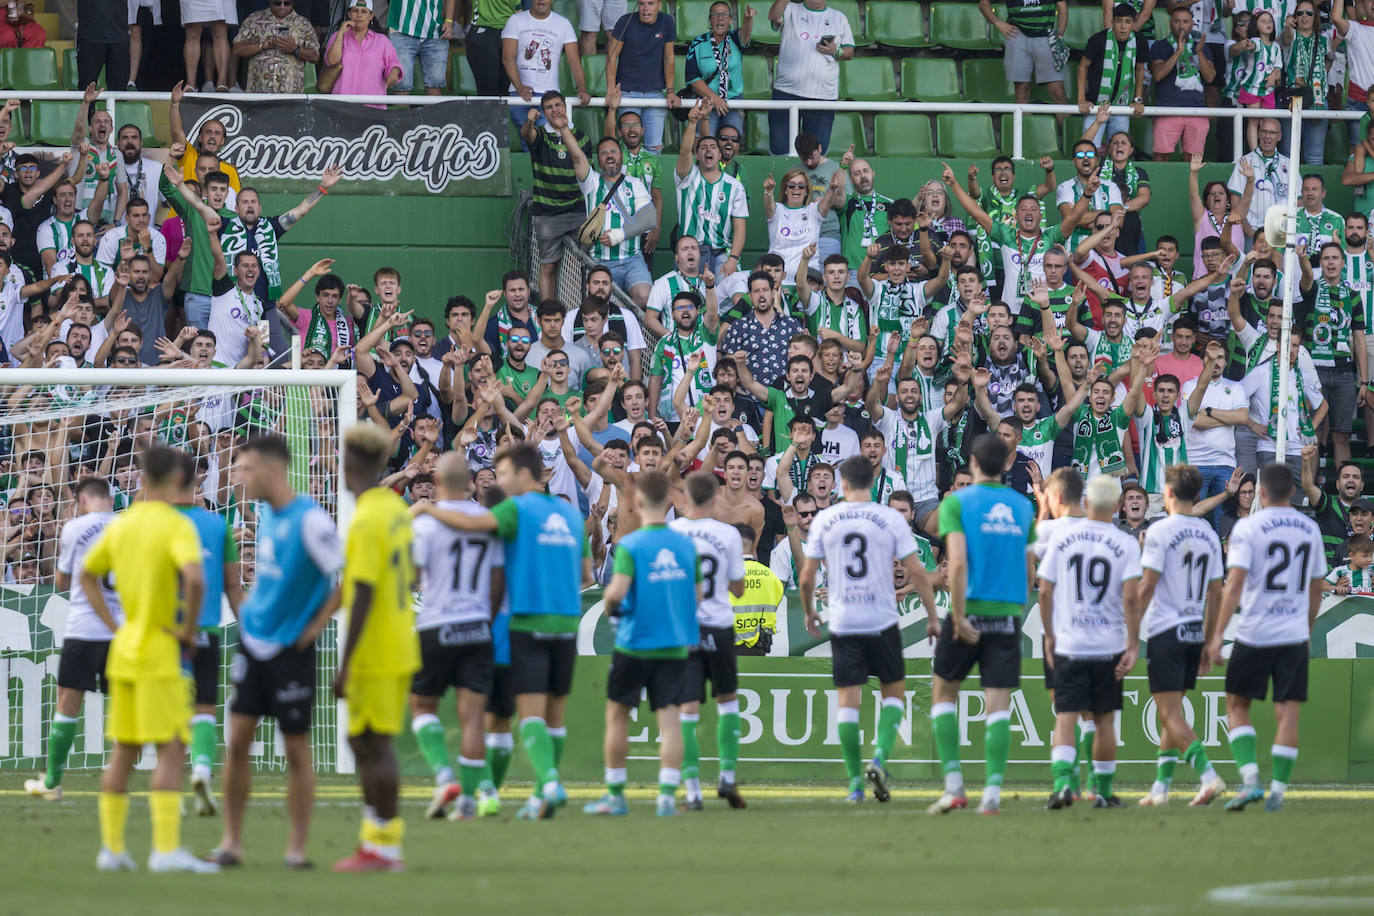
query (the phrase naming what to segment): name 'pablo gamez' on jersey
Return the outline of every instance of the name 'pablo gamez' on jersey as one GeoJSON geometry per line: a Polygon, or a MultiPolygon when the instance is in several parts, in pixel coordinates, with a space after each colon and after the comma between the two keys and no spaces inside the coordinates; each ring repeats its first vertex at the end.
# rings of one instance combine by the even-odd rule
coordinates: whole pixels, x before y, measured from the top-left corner
{"type": "MultiPolygon", "coordinates": [[[[504,565],[504,543],[493,535],[455,530],[427,515],[418,517],[412,524],[415,562],[420,576],[421,600],[416,622],[417,631],[431,629],[447,624],[487,621],[492,619],[491,594],[491,569],[504,565]]],[[[437,502],[437,508],[472,516],[483,515],[488,511],[474,502],[452,500],[437,502]]]]}
{"type": "Polygon", "coordinates": [[[899,623],[892,564],[917,551],[915,539],[906,521],[895,509],[869,502],[839,504],[823,510],[815,517],[809,539],[803,545],[805,556],[825,561],[827,572],[827,625],[832,635],[875,635],[899,623]]]}
{"type": "Polygon", "coordinates": [[[1127,637],[1123,598],[1124,582],[1142,576],[1140,552],[1136,538],[1108,523],[1086,518],[1059,521],[1039,568],[1040,578],[1054,585],[1052,621],[1056,655],[1079,659],[1110,658],[1126,650],[1127,637]]]}
{"type": "Polygon", "coordinates": [[[1217,535],[1204,520],[1187,515],[1171,515],[1155,522],[1147,529],[1141,559],[1142,567],[1159,572],[1159,578],[1145,615],[1146,637],[1152,637],[1186,623],[1194,623],[1204,620],[1209,585],[1223,577],[1222,553],[1217,535]]]}
{"type": "MultiPolygon", "coordinates": [[[[95,641],[108,641],[115,635],[95,613],[80,582],[80,573],[86,553],[100,537],[109,523],[116,515],[112,512],[91,512],[68,521],[63,527],[59,539],[58,571],[71,577],[68,611],[64,638],[95,641]]],[[[101,593],[108,609],[118,625],[123,623],[123,609],[111,575],[101,579],[101,593]]]]}
{"type": "Polygon", "coordinates": [[[697,549],[702,583],[697,617],[700,627],[733,628],[735,615],[729,587],[731,582],[742,581],[745,575],[742,543],[738,532],[733,526],[712,518],[694,519],[677,518],[667,525],[672,530],[690,537],[697,549]]]}
{"type": "Polygon", "coordinates": [[[1257,648],[1306,642],[1310,637],[1309,614],[1309,590],[1311,581],[1325,577],[1327,568],[1321,533],[1316,523],[1292,507],[1271,507],[1262,509],[1239,521],[1233,529],[1228,544],[1227,569],[1244,569],[1246,574],[1234,639],[1257,648]]]}

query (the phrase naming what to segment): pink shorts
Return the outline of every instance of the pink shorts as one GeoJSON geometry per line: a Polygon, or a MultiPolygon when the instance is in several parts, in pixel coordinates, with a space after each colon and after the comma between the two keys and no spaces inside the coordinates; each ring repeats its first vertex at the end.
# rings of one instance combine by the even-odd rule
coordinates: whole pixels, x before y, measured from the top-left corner
{"type": "Polygon", "coordinates": [[[1238,93],[1238,100],[1241,104],[1246,106],[1258,104],[1261,108],[1270,109],[1276,109],[1276,96],[1272,91],[1264,97],[1260,97],[1241,89],[1238,93]]]}
{"type": "Polygon", "coordinates": [[[1166,116],[1155,119],[1153,138],[1153,152],[1157,154],[1169,154],[1174,152],[1181,138],[1183,153],[1188,154],[1203,152],[1210,125],[1208,118],[1176,116],[1166,116]]]}

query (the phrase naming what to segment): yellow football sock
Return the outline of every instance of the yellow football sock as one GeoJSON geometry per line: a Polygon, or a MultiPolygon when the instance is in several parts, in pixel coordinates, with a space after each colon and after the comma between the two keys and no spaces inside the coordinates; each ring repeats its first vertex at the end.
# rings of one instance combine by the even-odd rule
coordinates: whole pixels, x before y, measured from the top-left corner
{"type": "Polygon", "coordinates": [[[153,849],[157,852],[164,853],[176,850],[180,845],[180,793],[176,791],[162,791],[154,790],[149,793],[149,800],[152,828],[153,849]]]}
{"type": "Polygon", "coordinates": [[[102,845],[115,854],[125,853],[125,827],[128,813],[129,801],[126,793],[110,792],[100,792],[98,799],[98,813],[102,845]]]}
{"type": "Polygon", "coordinates": [[[384,820],[364,816],[360,833],[360,838],[364,847],[394,858],[400,856],[400,848],[404,833],[404,823],[400,817],[384,820]]]}

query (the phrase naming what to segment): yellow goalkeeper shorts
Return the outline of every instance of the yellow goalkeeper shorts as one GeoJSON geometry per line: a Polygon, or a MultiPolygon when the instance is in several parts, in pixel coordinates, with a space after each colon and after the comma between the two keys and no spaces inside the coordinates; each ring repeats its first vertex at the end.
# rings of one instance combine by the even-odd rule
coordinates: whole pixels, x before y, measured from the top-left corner
{"type": "Polygon", "coordinates": [[[126,745],[163,744],[175,740],[189,742],[189,723],[191,715],[191,695],[186,677],[177,676],[135,680],[111,679],[106,726],[107,736],[118,743],[126,745]]]}
{"type": "Polygon", "coordinates": [[[391,735],[400,734],[404,728],[411,677],[407,675],[356,675],[350,677],[346,685],[346,697],[348,713],[348,736],[356,736],[368,731],[378,734],[391,735]]]}

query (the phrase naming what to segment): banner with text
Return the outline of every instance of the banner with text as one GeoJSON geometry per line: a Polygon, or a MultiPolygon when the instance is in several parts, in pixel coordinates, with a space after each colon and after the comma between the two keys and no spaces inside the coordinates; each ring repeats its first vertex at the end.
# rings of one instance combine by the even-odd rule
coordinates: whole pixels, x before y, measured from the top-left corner
{"type": "Polygon", "coordinates": [[[511,194],[507,108],[499,102],[461,100],[407,108],[376,108],[324,98],[245,102],[202,100],[188,94],[181,105],[188,136],[194,140],[205,122],[216,119],[226,127],[227,145],[218,155],[237,169],[242,180],[265,192],[305,193],[314,188],[326,167],[341,164],[345,177],[338,189],[347,193],[461,196],[498,196],[511,194]]]}

